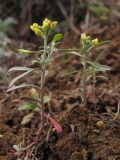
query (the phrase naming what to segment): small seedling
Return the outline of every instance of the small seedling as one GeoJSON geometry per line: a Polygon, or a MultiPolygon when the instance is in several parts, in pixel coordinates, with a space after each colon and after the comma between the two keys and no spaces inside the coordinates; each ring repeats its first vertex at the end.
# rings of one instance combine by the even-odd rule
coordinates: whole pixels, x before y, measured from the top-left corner
{"type": "MultiPolygon", "coordinates": [[[[37,89],[39,93],[38,97],[36,98],[24,97],[20,98],[25,101],[28,101],[28,103],[22,106],[18,109],[26,110],[26,109],[30,110],[39,111],[40,113],[40,117],[41,119],[39,129],[37,134],[40,136],[44,129],[45,120],[46,118],[50,120],[50,121],[54,126],[57,132],[61,132],[62,130],[61,126],[50,116],[50,114],[47,115],[45,112],[45,96],[46,98],[45,91],[46,79],[49,72],[48,71],[48,64],[54,60],[53,52],[60,50],[55,46],[58,44],[59,44],[62,37],[62,34],[55,34],[52,39],[51,42],[48,43],[48,39],[50,35],[54,31],[56,27],[58,22],[56,21],[51,22],[49,19],[45,18],[45,19],[43,22],[42,26],[41,26],[36,23],[32,23],[34,24],[30,26],[31,30],[35,33],[35,35],[41,38],[42,38],[44,43],[42,47],[41,48],[40,46],[38,51],[32,51],[23,49],[19,49],[18,51],[25,54],[33,54],[35,58],[31,61],[33,67],[35,63],[36,65],[37,63],[37,68],[35,67],[30,68],[28,67],[12,67],[9,71],[9,72],[14,71],[19,71],[23,72],[23,73],[13,79],[12,80],[9,84],[9,88],[8,91],[13,91],[13,90],[25,87],[32,87],[37,89]],[[24,78],[23,77],[31,73],[31,72],[35,74],[40,74],[40,86],[38,86],[31,84],[25,84],[17,85],[16,87],[15,83],[19,80],[24,78]],[[30,102],[34,102],[34,103],[30,104],[32,103],[30,102]],[[35,103],[36,103],[36,105],[34,104],[35,103]]],[[[33,114],[31,112],[30,114],[25,116],[22,122],[22,124],[23,124],[27,122],[32,118],[33,114]]],[[[48,100],[48,95],[47,98],[47,102],[48,100]]]]}
{"type": "MultiPolygon", "coordinates": [[[[111,41],[108,41],[98,42],[98,40],[97,38],[93,39],[92,40],[90,36],[86,36],[86,34],[85,33],[81,34],[80,44],[80,48],[64,49],[62,49],[62,51],[79,56],[81,58],[83,67],[82,76],[83,74],[82,79],[83,82],[82,83],[83,89],[80,90],[83,91],[84,94],[83,99],[84,99],[83,101],[85,106],[86,106],[87,94],[87,84],[92,77],[93,85],[92,84],[93,88],[93,94],[95,94],[95,89],[96,79],[97,75],[95,75],[99,72],[105,72],[111,70],[111,68],[110,67],[106,65],[102,65],[98,62],[99,58],[98,58],[100,54],[98,54],[98,55],[94,61],[91,61],[89,58],[89,54],[91,50],[98,46],[103,45],[110,42],[111,41]]],[[[72,73],[72,74],[78,72],[80,72],[80,70],[78,70],[67,74],[63,74],[65,75],[70,75],[72,73]]]]}
{"type": "MultiPolygon", "coordinates": [[[[36,113],[40,112],[40,108],[39,107],[36,103],[32,101],[32,98],[36,99],[38,102],[39,98],[38,96],[34,96],[36,97],[32,97],[31,99],[26,99],[26,97],[21,97],[21,99],[24,99],[22,100],[27,101],[25,102],[19,106],[18,110],[23,111],[27,110],[28,111],[29,109],[30,112],[26,115],[24,116],[22,121],[21,124],[24,125],[30,122],[33,117],[35,114],[36,113]]],[[[51,99],[51,97],[49,96],[44,96],[44,105],[46,105],[51,99]]]]}
{"type": "Polygon", "coordinates": [[[89,54],[92,49],[100,45],[102,45],[109,42],[109,41],[98,42],[98,41],[97,37],[96,39],[91,39],[91,37],[89,36],[85,36],[87,35],[83,33],[82,35],[81,33],[81,38],[80,42],[81,48],[81,52],[83,56],[82,58],[83,70],[83,80],[84,96],[84,102],[86,105],[87,89],[87,81],[91,76],[93,80],[93,94],[95,94],[95,89],[96,77],[96,73],[99,72],[103,72],[111,70],[112,69],[108,66],[99,64],[99,62],[95,61],[91,62],[89,59],[89,54]]]}

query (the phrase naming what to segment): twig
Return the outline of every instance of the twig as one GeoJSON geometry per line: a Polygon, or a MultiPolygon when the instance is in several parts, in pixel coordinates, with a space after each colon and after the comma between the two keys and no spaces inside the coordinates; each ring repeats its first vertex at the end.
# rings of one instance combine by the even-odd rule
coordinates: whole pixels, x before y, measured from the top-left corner
{"type": "Polygon", "coordinates": [[[117,112],[114,118],[114,120],[117,119],[118,116],[120,112],[120,100],[118,103],[118,107],[117,112]]]}
{"type": "Polygon", "coordinates": [[[120,82],[118,85],[113,88],[113,89],[108,92],[111,93],[115,90],[120,87],[120,82]]]}
{"type": "Polygon", "coordinates": [[[48,130],[46,138],[46,142],[48,142],[50,135],[51,129],[52,131],[52,126],[50,126],[49,130],[48,130]]]}
{"type": "Polygon", "coordinates": [[[85,28],[86,30],[89,26],[90,20],[90,16],[89,7],[90,3],[89,0],[88,1],[87,10],[85,18],[85,28]]]}
{"type": "Polygon", "coordinates": [[[84,54],[84,61],[83,72],[84,72],[83,76],[83,80],[84,94],[84,103],[85,107],[86,105],[87,99],[86,101],[87,94],[86,96],[87,92],[87,88],[86,75],[87,63],[86,54],[84,54]]]}
{"type": "Polygon", "coordinates": [[[101,97],[106,93],[106,89],[102,90],[104,91],[99,95],[99,98],[103,98],[101,97]]]}
{"type": "Polygon", "coordinates": [[[31,148],[35,143],[36,142],[33,142],[24,148],[22,148],[22,151],[25,151],[31,148]]]}

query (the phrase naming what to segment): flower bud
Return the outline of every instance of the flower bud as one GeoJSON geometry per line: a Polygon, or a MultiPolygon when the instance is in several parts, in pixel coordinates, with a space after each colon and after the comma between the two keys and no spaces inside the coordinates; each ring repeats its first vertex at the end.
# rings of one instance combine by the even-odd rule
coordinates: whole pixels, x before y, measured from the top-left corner
{"type": "Polygon", "coordinates": [[[88,35],[87,37],[85,33],[84,33],[82,34],[81,35],[81,40],[83,41],[87,41],[88,39],[88,35]]]}
{"type": "Polygon", "coordinates": [[[97,38],[95,39],[94,39],[91,41],[92,45],[97,45],[98,43],[98,38],[97,38]]]}
{"type": "Polygon", "coordinates": [[[56,21],[55,21],[51,23],[50,27],[53,31],[56,27],[56,25],[59,23],[56,21]]]}
{"type": "Polygon", "coordinates": [[[47,31],[51,23],[52,22],[48,19],[46,17],[45,20],[44,19],[42,29],[45,31],[47,31]]]}
{"type": "Polygon", "coordinates": [[[38,28],[39,28],[39,27],[38,23],[33,23],[33,27],[38,28]]]}
{"type": "Polygon", "coordinates": [[[37,36],[42,36],[42,31],[40,29],[36,28],[35,27],[34,31],[37,36]]]}
{"type": "Polygon", "coordinates": [[[36,23],[32,23],[34,24],[30,26],[30,28],[33,32],[35,29],[35,28],[39,29],[39,25],[36,23]]]}

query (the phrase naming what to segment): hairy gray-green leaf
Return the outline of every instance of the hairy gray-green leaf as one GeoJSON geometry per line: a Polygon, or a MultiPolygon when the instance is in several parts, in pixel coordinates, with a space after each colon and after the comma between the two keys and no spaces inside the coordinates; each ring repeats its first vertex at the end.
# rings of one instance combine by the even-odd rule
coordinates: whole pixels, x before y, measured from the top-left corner
{"type": "Polygon", "coordinates": [[[10,87],[7,91],[7,92],[11,92],[10,91],[18,89],[27,87],[31,87],[38,88],[37,86],[29,84],[21,84],[23,85],[14,86],[10,87]]]}
{"type": "Polygon", "coordinates": [[[38,51],[32,51],[24,49],[18,49],[16,50],[20,53],[27,54],[29,54],[37,52],[38,51]]]}
{"type": "Polygon", "coordinates": [[[8,72],[15,71],[30,71],[32,69],[27,67],[15,66],[17,67],[13,67],[8,70],[8,72]]]}
{"type": "Polygon", "coordinates": [[[66,72],[61,75],[61,77],[73,76],[72,75],[79,72],[81,70],[76,70],[74,71],[66,72]]]}
{"type": "Polygon", "coordinates": [[[102,45],[109,44],[111,41],[108,40],[108,41],[99,42],[97,45],[93,46],[92,46],[88,49],[88,53],[89,52],[93,49],[97,47],[102,45]]]}
{"type": "Polygon", "coordinates": [[[106,65],[102,65],[94,62],[87,61],[91,66],[92,64],[92,68],[93,67],[98,71],[102,71],[103,72],[108,71],[112,70],[110,69],[112,68],[106,65]]]}
{"type": "Polygon", "coordinates": [[[32,69],[30,70],[29,70],[26,72],[16,77],[10,82],[9,87],[9,88],[13,86],[15,83],[17,81],[27,75],[34,70],[32,69]]]}

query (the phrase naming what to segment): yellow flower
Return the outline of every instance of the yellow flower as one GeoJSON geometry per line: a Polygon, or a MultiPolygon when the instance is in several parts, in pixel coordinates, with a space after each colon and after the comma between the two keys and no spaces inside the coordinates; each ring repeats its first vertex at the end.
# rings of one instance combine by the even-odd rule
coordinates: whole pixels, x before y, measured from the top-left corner
{"type": "Polygon", "coordinates": [[[85,33],[82,33],[81,36],[81,40],[84,41],[88,40],[88,35],[87,37],[85,33]]]}
{"type": "Polygon", "coordinates": [[[35,32],[36,35],[38,36],[42,36],[43,33],[40,29],[39,25],[36,23],[32,23],[34,24],[30,26],[30,29],[35,32]]]}
{"type": "Polygon", "coordinates": [[[33,27],[38,28],[39,28],[39,25],[37,23],[33,23],[33,27]]]}
{"type": "Polygon", "coordinates": [[[52,22],[48,19],[46,17],[45,20],[44,19],[42,29],[45,31],[47,31],[51,23],[52,22]]]}
{"type": "Polygon", "coordinates": [[[55,21],[51,23],[50,27],[53,31],[54,30],[56,26],[58,23],[59,22],[55,21]]]}
{"type": "Polygon", "coordinates": [[[35,27],[34,31],[37,36],[42,36],[42,31],[40,29],[36,28],[35,27]]]}
{"type": "Polygon", "coordinates": [[[51,23],[51,21],[47,18],[46,17],[44,21],[43,22],[43,26],[45,22],[46,23],[47,21],[47,23],[51,23]]]}
{"type": "Polygon", "coordinates": [[[30,28],[33,32],[36,28],[39,29],[39,25],[36,23],[32,23],[34,24],[30,26],[30,28]]]}
{"type": "Polygon", "coordinates": [[[98,43],[98,38],[97,38],[95,39],[94,39],[91,41],[92,45],[97,45],[98,43]]]}

